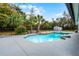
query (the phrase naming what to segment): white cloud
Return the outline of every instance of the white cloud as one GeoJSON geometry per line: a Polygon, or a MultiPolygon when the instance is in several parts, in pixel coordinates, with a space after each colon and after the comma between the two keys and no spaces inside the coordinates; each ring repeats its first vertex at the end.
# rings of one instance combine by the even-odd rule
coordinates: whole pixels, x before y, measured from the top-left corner
{"type": "Polygon", "coordinates": [[[26,15],[29,15],[30,13],[31,12],[26,12],[26,15]]]}
{"type": "Polygon", "coordinates": [[[30,14],[30,11],[33,7],[34,11],[35,16],[36,15],[40,14],[38,15],[44,15],[42,14],[46,11],[41,7],[34,6],[29,4],[30,5],[19,5],[19,7],[23,10],[24,9],[25,10],[29,10],[24,12],[26,12],[26,14],[30,14]]]}
{"type": "Polygon", "coordinates": [[[20,5],[18,6],[22,9],[26,9],[28,7],[25,5],[20,5]]]}
{"type": "Polygon", "coordinates": [[[34,11],[34,14],[36,15],[40,14],[38,15],[42,15],[44,11],[45,10],[41,7],[39,7],[31,5],[27,5],[27,7],[30,11],[33,7],[34,11]]]}
{"type": "Polygon", "coordinates": [[[31,5],[27,5],[28,10],[29,9],[36,8],[36,6],[31,5]]]}
{"type": "Polygon", "coordinates": [[[61,12],[62,13],[52,14],[52,19],[53,17],[55,21],[57,17],[58,18],[63,17],[63,13],[61,12]]]}
{"type": "Polygon", "coordinates": [[[63,17],[63,13],[59,13],[55,15],[57,16],[55,17],[63,17]]]}

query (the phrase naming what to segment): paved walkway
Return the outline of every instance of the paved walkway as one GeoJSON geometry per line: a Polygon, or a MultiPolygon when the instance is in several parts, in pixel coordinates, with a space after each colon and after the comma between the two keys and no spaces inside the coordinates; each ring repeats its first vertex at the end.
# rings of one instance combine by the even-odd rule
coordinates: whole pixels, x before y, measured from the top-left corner
{"type": "Polygon", "coordinates": [[[16,36],[12,36],[3,38],[4,37],[0,38],[0,55],[5,56],[30,56],[28,55],[33,56],[79,56],[79,34],[75,34],[75,33],[71,36],[73,37],[68,39],[68,37],[66,40],[62,40],[50,42],[40,43],[37,44],[36,42],[36,44],[31,42],[29,42],[23,39],[25,37],[23,35],[19,36],[21,35],[16,36]]]}

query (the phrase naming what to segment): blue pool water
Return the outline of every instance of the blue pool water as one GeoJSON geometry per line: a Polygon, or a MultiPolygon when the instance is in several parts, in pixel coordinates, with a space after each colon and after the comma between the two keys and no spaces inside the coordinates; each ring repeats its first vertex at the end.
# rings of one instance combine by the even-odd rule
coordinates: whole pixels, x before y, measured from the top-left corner
{"type": "Polygon", "coordinates": [[[69,33],[50,33],[48,34],[39,34],[29,35],[25,37],[24,38],[28,41],[35,43],[39,43],[51,41],[56,40],[61,40],[61,36],[63,35],[67,35],[69,33]]]}

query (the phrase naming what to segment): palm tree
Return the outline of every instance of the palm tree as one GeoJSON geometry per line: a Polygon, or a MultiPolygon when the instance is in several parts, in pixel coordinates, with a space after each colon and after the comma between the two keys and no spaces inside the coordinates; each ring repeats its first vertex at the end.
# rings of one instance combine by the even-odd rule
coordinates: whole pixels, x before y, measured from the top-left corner
{"type": "Polygon", "coordinates": [[[30,25],[30,32],[31,34],[33,30],[33,26],[34,22],[33,23],[34,18],[34,14],[33,14],[34,12],[34,8],[31,8],[30,15],[29,14],[30,18],[29,19],[30,23],[29,21],[30,25]]]}
{"type": "Polygon", "coordinates": [[[37,19],[38,17],[34,15],[35,10],[33,9],[35,8],[31,8],[30,13],[31,14],[26,14],[30,17],[29,18],[26,23],[28,23],[28,24],[30,27],[30,33],[34,32],[33,31],[33,26],[36,26],[37,24],[37,19]]]}
{"type": "Polygon", "coordinates": [[[37,15],[36,20],[37,18],[37,32],[41,31],[40,30],[40,28],[43,18],[43,16],[37,15]]]}

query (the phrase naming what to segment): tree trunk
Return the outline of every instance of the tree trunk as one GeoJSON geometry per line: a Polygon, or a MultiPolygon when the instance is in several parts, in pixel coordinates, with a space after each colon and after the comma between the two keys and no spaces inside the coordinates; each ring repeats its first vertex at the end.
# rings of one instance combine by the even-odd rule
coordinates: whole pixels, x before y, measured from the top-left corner
{"type": "Polygon", "coordinates": [[[32,29],[33,27],[31,25],[30,33],[32,33],[32,29]]]}
{"type": "Polygon", "coordinates": [[[40,24],[38,24],[37,32],[40,32],[40,24]]]}

